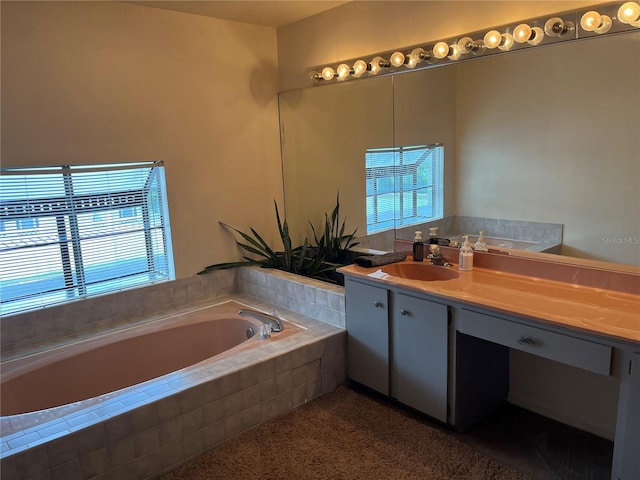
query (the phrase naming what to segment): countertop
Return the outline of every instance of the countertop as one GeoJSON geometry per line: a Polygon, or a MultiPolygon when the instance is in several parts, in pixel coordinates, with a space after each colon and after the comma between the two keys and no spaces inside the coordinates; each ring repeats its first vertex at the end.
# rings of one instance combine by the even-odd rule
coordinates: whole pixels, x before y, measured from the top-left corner
{"type": "MultiPolygon", "coordinates": [[[[397,286],[451,300],[528,317],[538,321],[615,339],[640,344],[640,296],[616,291],[577,285],[556,281],[480,268],[467,272],[459,271],[457,265],[450,267],[431,266],[427,268],[450,268],[459,273],[459,277],[448,280],[421,281],[402,278],[386,274],[378,267],[367,268],[351,265],[338,269],[344,275],[376,281],[384,285],[397,286]]],[[[401,263],[413,264],[411,259],[401,263]]]]}

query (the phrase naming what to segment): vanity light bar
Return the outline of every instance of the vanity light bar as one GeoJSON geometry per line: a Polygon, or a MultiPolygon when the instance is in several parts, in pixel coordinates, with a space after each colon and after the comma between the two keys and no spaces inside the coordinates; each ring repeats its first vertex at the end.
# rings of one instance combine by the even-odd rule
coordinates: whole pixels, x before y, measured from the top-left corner
{"type": "Polygon", "coordinates": [[[316,66],[308,72],[308,79],[317,85],[387,74],[397,73],[414,69],[422,69],[468,59],[543,45],[594,37],[605,34],[623,33],[640,28],[640,3],[636,1],[629,1],[622,4],[618,1],[592,6],[588,11],[584,9],[570,11],[543,18],[538,18],[450,38],[426,45],[418,45],[376,54],[368,61],[361,58],[344,61],[336,65],[316,66]]]}

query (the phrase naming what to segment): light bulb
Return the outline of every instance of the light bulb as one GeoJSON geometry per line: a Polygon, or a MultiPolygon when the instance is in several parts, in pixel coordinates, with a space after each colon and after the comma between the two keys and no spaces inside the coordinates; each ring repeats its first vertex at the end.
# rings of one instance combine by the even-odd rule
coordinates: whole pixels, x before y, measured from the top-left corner
{"type": "Polygon", "coordinates": [[[532,45],[538,45],[544,38],[544,31],[539,27],[533,27],[532,30],[532,36],[527,42],[532,45]]]}
{"type": "Polygon", "coordinates": [[[338,78],[336,78],[340,81],[344,80],[348,77],[351,72],[351,68],[349,65],[345,64],[340,64],[337,68],[337,74],[338,78]]]}
{"type": "Polygon", "coordinates": [[[555,37],[561,37],[574,30],[574,26],[572,22],[565,21],[558,17],[552,17],[546,21],[544,27],[544,31],[548,36],[555,37]]]}
{"type": "Polygon", "coordinates": [[[467,54],[471,52],[471,48],[473,47],[473,39],[470,37],[464,37],[459,40],[457,44],[462,54],[467,54]]]}
{"type": "Polygon", "coordinates": [[[403,65],[405,60],[405,55],[401,52],[395,52],[391,55],[390,59],[390,63],[395,67],[399,67],[403,65]]]}
{"type": "Polygon", "coordinates": [[[515,42],[521,43],[525,43],[530,39],[532,35],[532,31],[531,27],[527,24],[519,24],[514,30],[513,34],[515,42]]]}
{"type": "Polygon", "coordinates": [[[418,64],[422,62],[426,55],[424,49],[418,47],[413,49],[409,55],[408,54],[407,68],[415,68],[418,64]]]}
{"type": "Polygon", "coordinates": [[[433,53],[436,58],[440,59],[444,58],[448,55],[449,51],[449,45],[445,42],[437,42],[433,48],[433,53]]]}
{"type": "Polygon", "coordinates": [[[451,60],[457,60],[461,57],[462,53],[459,48],[457,44],[453,44],[449,46],[451,54],[447,57],[451,60]]]}
{"type": "Polygon", "coordinates": [[[512,47],[514,44],[514,36],[509,33],[506,33],[502,34],[502,41],[498,48],[503,51],[509,51],[512,47]]]}
{"type": "Polygon", "coordinates": [[[485,34],[484,38],[484,42],[487,48],[492,49],[498,47],[502,41],[502,37],[500,33],[496,30],[491,30],[485,34]]]}
{"type": "MultiPolygon", "coordinates": [[[[602,15],[601,18],[601,22],[600,26],[597,27],[593,30],[597,33],[600,34],[606,33],[610,30],[612,25],[612,21],[610,17],[606,15],[602,15]]],[[[636,26],[640,26],[640,25],[634,25],[636,26]]]]}
{"type": "Polygon", "coordinates": [[[370,63],[370,72],[373,76],[377,74],[381,71],[383,67],[387,67],[389,63],[385,61],[382,57],[378,56],[372,59],[370,63]]]}
{"type": "Polygon", "coordinates": [[[334,68],[329,67],[325,67],[322,71],[322,76],[326,81],[334,79],[335,73],[333,69],[334,68]]]}
{"type": "Polygon", "coordinates": [[[362,60],[358,60],[354,63],[353,68],[353,76],[357,78],[358,78],[364,74],[367,70],[367,63],[362,60]]]}
{"type": "Polygon", "coordinates": [[[486,51],[486,47],[483,40],[478,40],[473,42],[473,46],[471,50],[472,54],[475,56],[481,55],[482,54],[486,51]]]}
{"type": "Polygon", "coordinates": [[[632,24],[637,21],[640,17],[640,5],[635,2],[626,2],[618,9],[617,16],[618,20],[623,23],[628,24],[632,24]]]}
{"type": "Polygon", "coordinates": [[[598,12],[594,11],[587,11],[581,18],[580,24],[584,31],[594,31],[597,27],[601,25],[602,21],[602,17],[598,12]]]}
{"type": "Polygon", "coordinates": [[[308,75],[309,80],[313,83],[317,83],[322,78],[321,74],[316,71],[310,71],[308,75]]]}

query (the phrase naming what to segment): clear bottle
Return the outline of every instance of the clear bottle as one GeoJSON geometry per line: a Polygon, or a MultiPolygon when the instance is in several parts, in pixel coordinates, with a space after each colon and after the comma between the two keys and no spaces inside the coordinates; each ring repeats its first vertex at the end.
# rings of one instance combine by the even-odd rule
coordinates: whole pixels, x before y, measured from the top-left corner
{"type": "Polygon", "coordinates": [[[459,270],[464,271],[469,271],[473,269],[473,250],[470,245],[468,239],[468,234],[463,237],[465,241],[463,245],[460,249],[459,256],[459,270]]]}
{"type": "Polygon", "coordinates": [[[484,231],[480,231],[479,237],[477,241],[474,246],[474,250],[479,251],[488,252],[488,247],[483,235],[484,231]]]}
{"type": "Polygon", "coordinates": [[[416,231],[414,240],[413,245],[413,261],[423,261],[424,257],[424,245],[422,237],[422,231],[416,231]]]}

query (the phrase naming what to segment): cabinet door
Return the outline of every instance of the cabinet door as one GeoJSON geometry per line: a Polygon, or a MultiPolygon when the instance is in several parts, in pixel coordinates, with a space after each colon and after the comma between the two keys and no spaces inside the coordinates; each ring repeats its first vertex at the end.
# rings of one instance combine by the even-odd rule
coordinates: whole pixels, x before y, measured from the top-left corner
{"type": "Polygon", "coordinates": [[[448,338],[448,317],[447,306],[401,294],[397,294],[394,298],[392,321],[392,377],[396,400],[444,422],[447,422],[448,338]]]}
{"type": "Polygon", "coordinates": [[[621,376],[620,392],[618,410],[618,419],[616,427],[612,472],[612,479],[627,480],[636,480],[640,478],[640,432],[640,353],[632,353],[634,354],[625,356],[624,369],[621,376]]]}
{"type": "Polygon", "coordinates": [[[386,395],[389,395],[389,351],[387,289],[376,287],[348,280],[345,283],[346,323],[348,338],[348,377],[386,395]]]}

